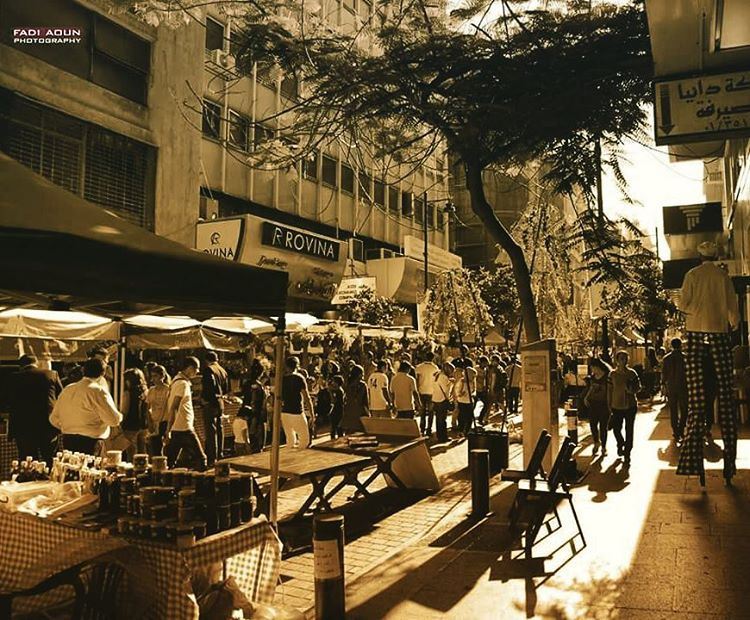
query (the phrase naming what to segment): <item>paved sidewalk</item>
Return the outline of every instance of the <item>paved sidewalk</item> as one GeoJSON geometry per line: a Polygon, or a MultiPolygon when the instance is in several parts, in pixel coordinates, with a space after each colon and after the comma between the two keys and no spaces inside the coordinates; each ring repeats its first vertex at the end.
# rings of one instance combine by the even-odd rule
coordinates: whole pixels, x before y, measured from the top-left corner
{"type": "Polygon", "coordinates": [[[507,531],[507,509],[515,492],[511,485],[494,483],[492,505],[494,516],[474,526],[465,520],[466,500],[447,514],[429,534],[410,543],[386,561],[370,567],[363,578],[348,581],[348,619],[406,618],[507,619],[524,618],[670,620],[750,617],[750,588],[746,587],[750,566],[750,434],[743,428],[739,445],[738,475],[733,489],[723,487],[719,446],[710,447],[707,491],[702,491],[696,479],[675,476],[676,450],[670,443],[669,415],[658,408],[640,412],[636,421],[636,439],[630,471],[623,468],[610,435],[610,455],[593,460],[588,439],[578,456],[579,468],[589,470],[584,480],[574,490],[574,500],[589,544],[583,549],[579,538],[571,542],[573,518],[566,504],[561,507],[562,528],[534,547],[535,556],[543,558],[562,546],[547,560],[526,561],[513,546],[507,531]]]}
{"type": "MultiPolygon", "coordinates": [[[[334,508],[350,512],[345,516],[348,530],[350,521],[361,522],[352,524],[356,537],[347,537],[345,555],[346,582],[354,582],[358,577],[367,575],[376,567],[408,545],[415,544],[442,528],[443,521],[450,521],[451,514],[458,513],[463,518],[470,503],[470,483],[467,470],[467,447],[465,441],[455,441],[448,444],[432,447],[433,464],[443,486],[440,492],[426,496],[418,492],[413,494],[387,490],[381,478],[372,488],[382,490],[366,503],[361,501],[346,506],[346,492],[340,493],[333,502],[334,508]],[[385,509],[387,517],[373,519],[372,510],[385,509]]],[[[277,590],[276,603],[306,611],[314,605],[313,555],[310,551],[286,558],[282,563],[281,583],[277,590]]],[[[305,498],[310,489],[303,487],[280,493],[280,515],[291,515],[305,498]]],[[[520,458],[521,445],[511,443],[510,452],[513,458],[520,458]]]]}

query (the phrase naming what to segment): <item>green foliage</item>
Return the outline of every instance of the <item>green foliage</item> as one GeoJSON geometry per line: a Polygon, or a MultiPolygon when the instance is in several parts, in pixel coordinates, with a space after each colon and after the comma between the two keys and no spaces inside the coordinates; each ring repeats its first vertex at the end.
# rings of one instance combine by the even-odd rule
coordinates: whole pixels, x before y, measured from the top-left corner
{"type": "Polygon", "coordinates": [[[665,329],[678,313],[676,307],[663,287],[661,263],[654,253],[642,245],[643,236],[638,227],[625,218],[613,220],[605,216],[600,216],[592,210],[587,210],[577,219],[577,227],[568,237],[569,244],[583,247],[581,270],[588,272],[588,285],[596,284],[604,286],[603,305],[611,317],[621,320],[625,324],[647,332],[651,332],[665,329]]]}
{"type": "Polygon", "coordinates": [[[481,268],[473,272],[472,276],[475,280],[482,300],[487,304],[488,310],[498,332],[502,335],[507,330],[516,330],[520,316],[519,312],[520,306],[512,270],[508,265],[498,265],[493,270],[481,268]]]}
{"type": "Polygon", "coordinates": [[[481,340],[493,326],[493,322],[488,305],[482,296],[476,272],[466,269],[441,272],[429,290],[425,306],[424,329],[428,335],[447,334],[455,339],[460,334],[464,341],[481,340]]]}
{"type": "Polygon", "coordinates": [[[358,293],[345,307],[349,314],[351,320],[358,323],[380,326],[392,326],[397,315],[408,311],[391,299],[379,296],[370,289],[364,289],[358,293]]]}

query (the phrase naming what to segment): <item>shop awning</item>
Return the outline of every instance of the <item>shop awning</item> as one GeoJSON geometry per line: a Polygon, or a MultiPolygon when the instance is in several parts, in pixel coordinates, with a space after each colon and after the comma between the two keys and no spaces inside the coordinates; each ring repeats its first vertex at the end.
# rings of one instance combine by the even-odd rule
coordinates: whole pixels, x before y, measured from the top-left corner
{"type": "Polygon", "coordinates": [[[0,337],[45,339],[54,340],[79,340],[83,341],[114,340],[119,339],[119,324],[107,318],[81,312],[70,312],[50,311],[18,308],[0,311],[0,337]]]}
{"type": "Polygon", "coordinates": [[[184,314],[199,318],[220,314],[277,316],[285,310],[288,274],[223,260],[190,249],[139,227],[53,184],[0,152],[0,291],[12,299],[23,299],[47,308],[51,306],[93,309],[110,316],[133,314],[133,309],[147,306],[149,312],[184,314]]]}

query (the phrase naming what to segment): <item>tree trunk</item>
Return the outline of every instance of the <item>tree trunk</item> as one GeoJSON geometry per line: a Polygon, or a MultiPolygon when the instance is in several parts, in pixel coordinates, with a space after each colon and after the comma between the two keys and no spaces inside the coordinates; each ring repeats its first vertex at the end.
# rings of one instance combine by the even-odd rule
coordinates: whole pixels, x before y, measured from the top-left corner
{"type": "Polygon", "coordinates": [[[489,234],[509,255],[519,298],[523,323],[527,342],[534,342],[541,339],[539,324],[531,283],[531,276],[523,250],[498,218],[485,196],[482,177],[482,168],[479,164],[466,162],[467,187],[470,195],[472,209],[484,225],[489,234]]]}

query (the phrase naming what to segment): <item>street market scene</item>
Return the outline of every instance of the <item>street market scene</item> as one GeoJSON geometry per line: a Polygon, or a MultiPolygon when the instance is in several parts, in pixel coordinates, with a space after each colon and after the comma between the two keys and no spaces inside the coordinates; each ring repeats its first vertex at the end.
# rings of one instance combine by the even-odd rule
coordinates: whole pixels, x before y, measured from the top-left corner
{"type": "Polygon", "coordinates": [[[750,2],[743,0],[48,0],[0,2],[0,618],[221,620],[540,619],[721,620],[750,617],[750,296],[750,2]]]}

